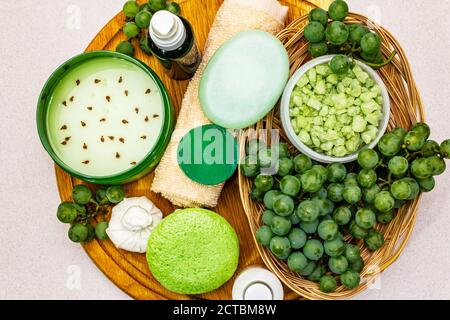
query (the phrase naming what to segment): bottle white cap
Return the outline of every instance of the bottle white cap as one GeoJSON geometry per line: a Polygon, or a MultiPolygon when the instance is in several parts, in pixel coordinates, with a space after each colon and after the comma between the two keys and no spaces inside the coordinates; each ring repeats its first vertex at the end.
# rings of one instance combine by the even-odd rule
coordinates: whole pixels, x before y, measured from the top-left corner
{"type": "Polygon", "coordinates": [[[251,267],[244,270],[236,279],[233,285],[232,294],[233,300],[283,300],[284,296],[284,292],[283,287],[279,279],[271,272],[261,267],[251,267]]]}
{"type": "Polygon", "coordinates": [[[149,32],[151,39],[155,44],[159,48],[169,51],[176,49],[182,45],[186,38],[186,30],[181,19],[177,16],[166,10],[160,10],[155,13],[152,18],[150,23],[149,32]]]}

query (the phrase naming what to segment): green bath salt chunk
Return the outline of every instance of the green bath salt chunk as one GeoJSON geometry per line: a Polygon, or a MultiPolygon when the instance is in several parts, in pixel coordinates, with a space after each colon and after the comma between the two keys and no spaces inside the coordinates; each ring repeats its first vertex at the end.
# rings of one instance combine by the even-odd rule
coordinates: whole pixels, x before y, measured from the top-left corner
{"type": "Polygon", "coordinates": [[[288,79],[289,69],[289,62],[287,53],[281,42],[272,35],[262,31],[252,30],[239,33],[220,47],[211,59],[205,70],[200,83],[199,94],[200,102],[204,113],[212,122],[225,128],[237,129],[246,127],[255,123],[266,115],[275,105],[282,93],[288,79]]]}

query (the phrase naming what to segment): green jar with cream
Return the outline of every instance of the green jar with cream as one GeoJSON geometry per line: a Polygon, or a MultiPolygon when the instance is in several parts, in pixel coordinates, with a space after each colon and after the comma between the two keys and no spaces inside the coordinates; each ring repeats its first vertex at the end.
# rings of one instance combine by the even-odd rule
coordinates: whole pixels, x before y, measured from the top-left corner
{"type": "Polygon", "coordinates": [[[71,175],[82,180],[98,184],[122,184],[138,179],[153,169],[159,161],[168,144],[174,125],[174,113],[166,89],[156,74],[145,64],[133,58],[116,52],[104,51],[93,51],[76,56],[63,64],[49,78],[40,95],[37,108],[37,125],[39,136],[44,147],[55,162],[71,175]]]}

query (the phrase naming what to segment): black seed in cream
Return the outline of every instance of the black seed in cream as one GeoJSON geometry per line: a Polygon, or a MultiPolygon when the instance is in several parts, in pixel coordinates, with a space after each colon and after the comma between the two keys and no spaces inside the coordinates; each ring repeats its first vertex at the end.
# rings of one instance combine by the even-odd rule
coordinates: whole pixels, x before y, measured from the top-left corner
{"type": "Polygon", "coordinates": [[[83,121],[80,122],[82,127],[85,127],[86,125],[87,124],[83,121]]]}
{"type": "Polygon", "coordinates": [[[85,164],[89,164],[90,161],[88,160],[86,160],[81,163],[85,164]]]}
{"type": "Polygon", "coordinates": [[[109,103],[111,101],[111,97],[110,96],[106,96],[106,99],[109,103]]]}
{"type": "Polygon", "coordinates": [[[147,94],[151,93],[151,89],[148,88],[145,92],[145,94],[147,94]]]}
{"type": "Polygon", "coordinates": [[[99,79],[95,79],[94,82],[95,83],[97,84],[101,82],[101,80],[99,79]]]}
{"type": "Polygon", "coordinates": [[[117,160],[118,159],[120,158],[120,155],[117,151],[115,156],[117,160]]]}
{"type": "Polygon", "coordinates": [[[67,125],[63,125],[60,129],[61,130],[66,130],[67,129],[67,125]]]}
{"type": "Polygon", "coordinates": [[[76,82],[77,87],[80,83],[80,80],[78,78],[76,81],[76,82]]]}

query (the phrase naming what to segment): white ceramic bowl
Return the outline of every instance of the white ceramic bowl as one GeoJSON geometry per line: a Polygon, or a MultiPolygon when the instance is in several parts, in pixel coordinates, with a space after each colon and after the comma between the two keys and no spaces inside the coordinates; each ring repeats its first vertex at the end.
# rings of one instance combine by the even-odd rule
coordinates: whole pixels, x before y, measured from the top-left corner
{"type": "Polygon", "coordinates": [[[280,116],[283,128],[290,141],[298,150],[315,160],[324,163],[330,163],[335,162],[346,163],[356,160],[359,152],[364,148],[374,148],[386,130],[390,115],[390,99],[385,84],[375,70],[363,63],[355,59],[355,61],[363,70],[367,72],[372,79],[380,86],[383,99],[383,104],[382,108],[383,116],[378,127],[378,133],[375,139],[370,144],[361,146],[360,149],[355,152],[342,157],[333,157],[316,151],[305,145],[297,136],[291,124],[289,113],[289,106],[291,94],[301,76],[313,67],[329,62],[335,55],[327,55],[313,59],[299,68],[293,75],[288,82],[282,95],[280,111],[280,116]]]}

